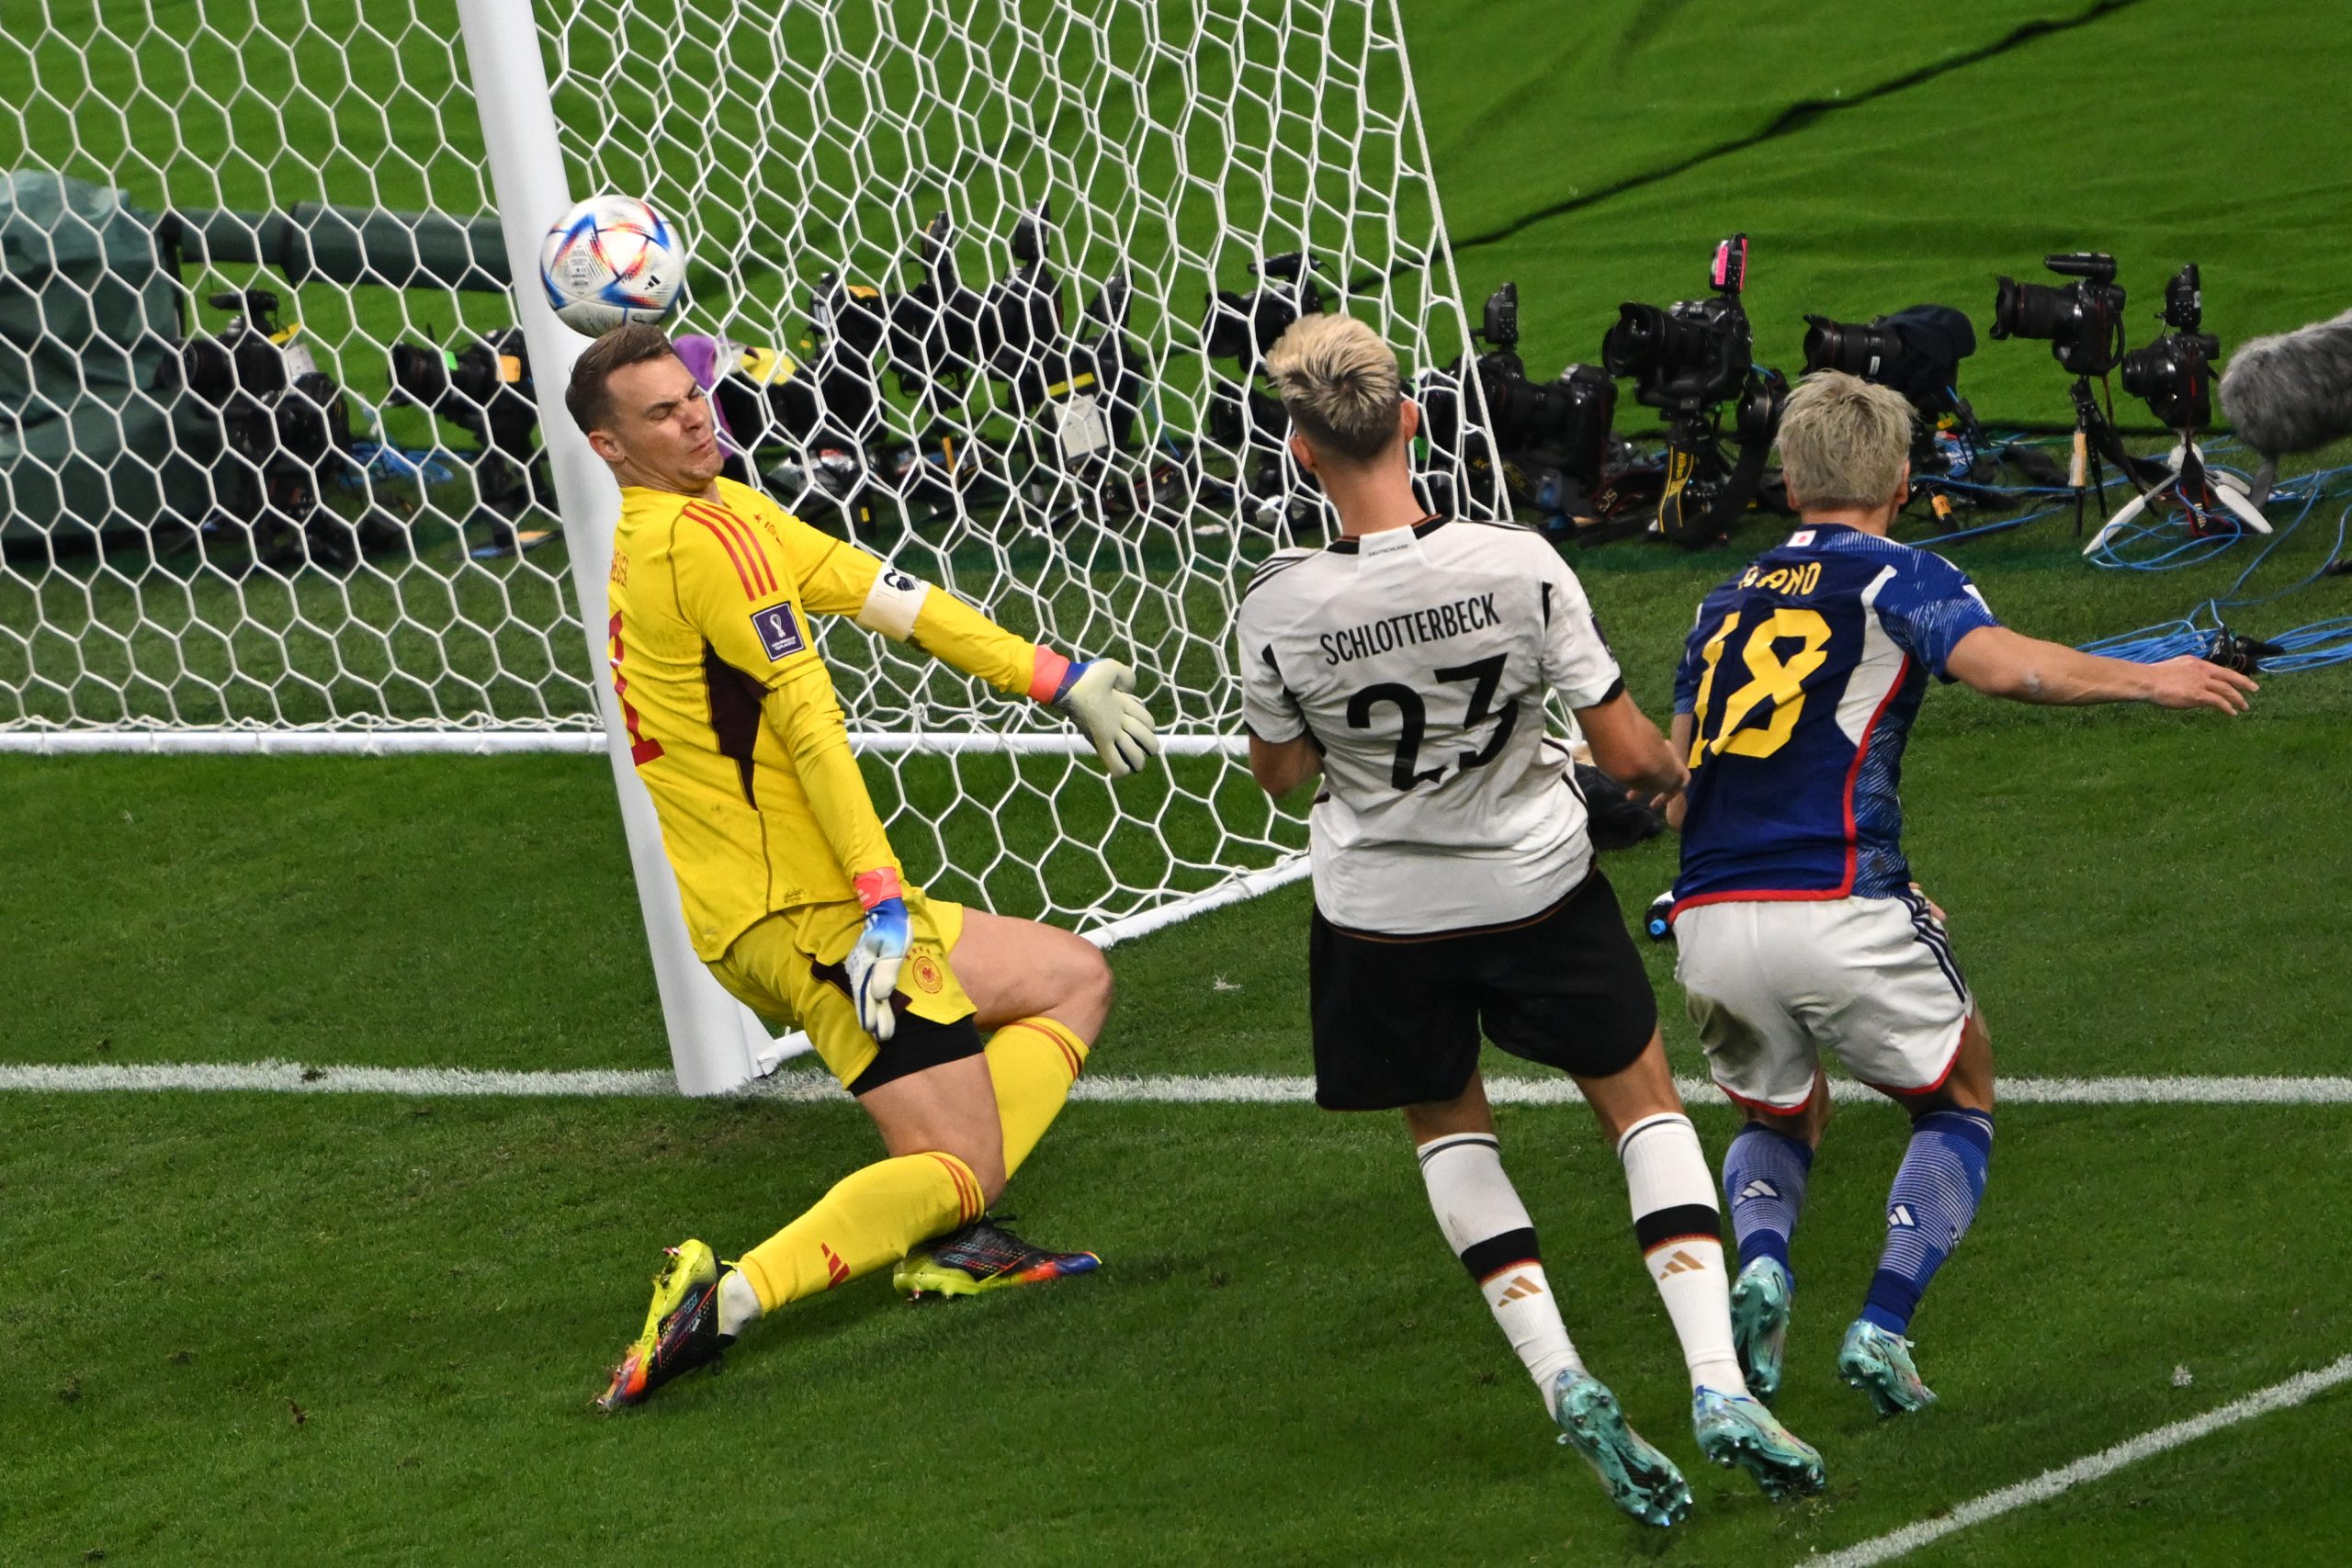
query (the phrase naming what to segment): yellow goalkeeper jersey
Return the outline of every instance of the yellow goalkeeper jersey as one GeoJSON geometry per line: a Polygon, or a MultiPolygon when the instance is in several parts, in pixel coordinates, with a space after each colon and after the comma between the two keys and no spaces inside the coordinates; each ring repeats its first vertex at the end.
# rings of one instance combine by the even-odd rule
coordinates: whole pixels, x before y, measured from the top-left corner
{"type": "Polygon", "coordinates": [[[719,959],[741,933],[769,912],[854,897],[853,876],[898,864],[850,750],[843,716],[810,625],[810,615],[854,615],[862,626],[913,645],[1003,691],[1051,698],[1069,661],[996,626],[967,604],[791,516],[757,491],[721,478],[717,501],[625,486],[610,573],[608,657],[636,766],[654,802],[694,946],[705,961],[719,959]]]}

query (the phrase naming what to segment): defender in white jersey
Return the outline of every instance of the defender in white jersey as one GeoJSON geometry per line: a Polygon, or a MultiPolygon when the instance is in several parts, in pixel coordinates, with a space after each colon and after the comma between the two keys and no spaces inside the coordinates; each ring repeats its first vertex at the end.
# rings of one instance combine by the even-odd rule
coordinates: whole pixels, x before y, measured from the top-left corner
{"type": "Polygon", "coordinates": [[[1555,690],[1577,716],[1600,767],[1634,786],[1679,792],[1686,772],[1630,697],[1576,578],[1539,537],[1513,525],[1429,516],[1414,501],[1408,456],[1419,412],[1404,397],[1394,353],[1360,321],[1316,316],[1293,326],[1267,360],[1293,421],[1292,452],[1321,481],[1341,521],[1342,535],[1320,550],[1285,549],[1263,563],[1246,593],[1237,626],[1253,774],[1275,797],[1324,775],[1309,818],[1316,905],[1310,937],[1310,994],[1318,1103],[1329,1110],[1402,1110],[1439,1222],[1568,1439],[1593,1465],[1621,1509],[1663,1526],[1687,1512],[1690,1493],[1674,1464],[1628,1427],[1610,1391],[1582,1367],[1550,1291],[1531,1220],[1505,1172],[1476,1066],[1482,1034],[1505,1051],[1573,1074],[1624,1162],[1638,1241],[1683,1346],[1692,1384],[1694,1432],[1709,1459],[1745,1468],[1771,1496],[1822,1488],[1820,1458],[1748,1394],[1733,1348],[1719,1218],[1706,1160],[1676,1094],[1657,1029],[1656,1001],[1608,881],[1595,867],[1566,746],[1546,732],[1545,696],[1555,690]]]}

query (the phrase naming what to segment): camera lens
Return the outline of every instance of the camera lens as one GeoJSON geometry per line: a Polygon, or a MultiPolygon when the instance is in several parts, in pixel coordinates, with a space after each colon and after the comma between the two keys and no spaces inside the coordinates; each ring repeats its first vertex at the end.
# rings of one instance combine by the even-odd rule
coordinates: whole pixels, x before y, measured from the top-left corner
{"type": "Polygon", "coordinates": [[[2004,340],[2012,336],[2048,341],[2056,337],[2064,322],[2075,313],[2075,307],[2069,289],[2032,284],[2021,284],[2007,276],[2000,277],[1992,337],[2004,340]]]}
{"type": "Polygon", "coordinates": [[[2168,389],[2178,374],[2179,367],[2167,343],[2161,341],[2124,355],[2119,362],[2120,376],[2124,389],[2132,395],[2145,399],[2155,397],[2168,389]]]}
{"type": "Polygon", "coordinates": [[[193,337],[182,346],[183,375],[187,388],[203,401],[217,407],[223,403],[235,388],[235,368],[230,354],[214,337],[193,337]]]}
{"type": "Polygon", "coordinates": [[[1810,325],[1803,344],[1806,375],[1830,368],[1876,381],[1902,352],[1903,345],[1895,331],[1879,326],[1841,323],[1818,315],[1805,317],[1810,325]]]}
{"type": "Polygon", "coordinates": [[[397,344],[390,348],[390,368],[393,386],[410,400],[427,408],[435,406],[448,388],[448,377],[441,350],[397,344]]]}
{"type": "Polygon", "coordinates": [[[1670,358],[1674,323],[1666,311],[1655,306],[1627,303],[1621,306],[1621,321],[1605,335],[1602,352],[1603,366],[1612,376],[1637,377],[1670,358]]]}

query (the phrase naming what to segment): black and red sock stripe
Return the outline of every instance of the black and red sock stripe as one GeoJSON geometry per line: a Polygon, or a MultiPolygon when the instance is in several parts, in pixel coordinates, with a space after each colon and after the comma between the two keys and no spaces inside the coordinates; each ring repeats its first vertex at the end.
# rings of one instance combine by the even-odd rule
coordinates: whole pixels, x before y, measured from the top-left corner
{"type": "Polygon", "coordinates": [[[1542,1265],[1535,1229],[1521,1226],[1473,1244],[1460,1254],[1461,1260],[1472,1278],[1480,1284],[1511,1269],[1542,1265]]]}
{"type": "Polygon", "coordinates": [[[1721,1242],[1721,1222],[1719,1211],[1710,1204],[1682,1204],[1654,1211],[1636,1219],[1633,1224],[1637,1244],[1645,1256],[1669,1243],[1691,1239],[1721,1242]]]}

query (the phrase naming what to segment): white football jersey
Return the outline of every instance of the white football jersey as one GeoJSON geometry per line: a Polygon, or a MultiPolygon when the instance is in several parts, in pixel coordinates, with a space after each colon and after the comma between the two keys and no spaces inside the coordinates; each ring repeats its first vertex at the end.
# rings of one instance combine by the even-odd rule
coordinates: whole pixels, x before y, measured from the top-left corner
{"type": "Polygon", "coordinates": [[[1247,727],[1269,743],[1310,735],[1322,751],[1324,781],[1309,817],[1316,900],[1326,919],[1342,928],[1387,934],[1424,934],[1520,920],[1551,907],[1585,877],[1591,863],[1585,812],[1565,743],[1546,734],[1544,695],[1555,689],[1572,710],[1596,706],[1622,692],[1623,681],[1576,577],[1544,538],[1514,525],[1432,518],[1416,525],[1279,552],[1261,565],[1246,592],[1237,622],[1247,727]]]}

